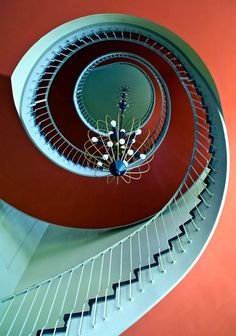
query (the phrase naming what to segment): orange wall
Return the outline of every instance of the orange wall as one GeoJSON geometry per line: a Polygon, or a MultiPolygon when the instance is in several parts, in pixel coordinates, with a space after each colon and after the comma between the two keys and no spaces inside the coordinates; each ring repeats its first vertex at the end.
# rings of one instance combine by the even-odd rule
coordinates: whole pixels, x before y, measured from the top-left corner
{"type": "Polygon", "coordinates": [[[161,303],[154,308],[144,317],[123,334],[123,336],[143,335],[148,336],[156,335],[167,336],[177,335],[188,336],[232,336],[236,334],[236,244],[235,240],[236,234],[236,189],[236,106],[235,101],[236,97],[234,79],[236,75],[236,69],[235,65],[236,59],[236,4],[235,0],[213,1],[209,0],[201,1],[183,1],[164,1],[155,5],[149,17],[171,29],[188,42],[197,51],[204,61],[212,74],[218,88],[221,98],[229,136],[231,155],[231,169],[229,189],[226,202],[220,222],[215,234],[203,256],[194,268],[181,284],[176,287],[161,303]]]}
{"type": "Polygon", "coordinates": [[[65,21],[84,15],[102,12],[122,12],[145,17],[164,25],[178,34],[196,50],[205,62],[212,74],[219,90],[228,129],[231,148],[231,177],[227,201],[217,230],[205,253],[196,266],[178,287],[148,314],[123,334],[127,336],[152,335],[170,336],[175,335],[190,336],[235,336],[236,322],[236,246],[235,239],[236,233],[235,214],[236,184],[236,123],[234,97],[235,97],[234,80],[236,76],[235,59],[236,51],[236,27],[235,22],[236,4],[235,0],[202,0],[198,1],[182,0],[118,0],[114,1],[102,0],[69,0],[65,1],[45,0],[36,1],[28,0],[12,1],[1,0],[1,39],[4,40],[4,34],[8,34],[13,39],[17,31],[27,24],[29,28],[22,33],[22,40],[17,42],[22,44],[22,49],[15,49],[13,44],[8,48],[9,54],[15,56],[11,58],[6,57],[4,47],[0,49],[1,66],[5,73],[11,72],[15,66],[15,62],[30,46],[35,41],[44,33],[65,21]],[[49,23],[45,32],[34,30],[46,21],[49,23]],[[12,24],[17,21],[17,25],[12,24]]]}

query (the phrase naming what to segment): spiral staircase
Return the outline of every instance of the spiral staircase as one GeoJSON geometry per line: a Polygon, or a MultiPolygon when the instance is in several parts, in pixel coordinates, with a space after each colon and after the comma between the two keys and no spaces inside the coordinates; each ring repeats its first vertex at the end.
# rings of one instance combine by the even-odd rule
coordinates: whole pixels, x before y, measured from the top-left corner
{"type": "MultiPolygon", "coordinates": [[[[100,251],[72,267],[1,299],[0,310],[0,334],[9,336],[26,335],[119,335],[160,300],[177,285],[198,260],[214,231],[222,209],[228,178],[228,149],[226,132],[222,113],[213,82],[206,68],[192,49],[171,33],[163,28],[146,20],[126,15],[95,15],[68,22],[49,33],[36,43],[21,60],[12,75],[12,89],[16,109],[29,136],[38,149],[50,160],[76,176],[75,197],[79,198],[79,214],[73,213],[66,223],[62,216],[56,224],[89,228],[99,228],[94,221],[94,212],[98,218],[105,218],[106,228],[121,228],[112,230],[112,240],[108,241],[100,251]],[[147,158],[154,154],[149,171],[138,181],[116,185],[106,183],[107,172],[90,166],[85,162],[83,145],[87,139],[87,130],[92,127],[96,132],[97,119],[85,105],[81,92],[89,96],[89,102],[110,106],[103,96],[103,89],[98,96],[99,87],[93,86],[96,78],[86,87],[86,78],[100,73],[99,81],[105,76],[115,76],[119,82],[140,72],[150,84],[150,106],[139,119],[143,130],[151,130],[148,140],[149,146],[146,152],[147,158]],[[71,94],[74,89],[74,102],[71,94]]],[[[130,109],[138,113],[138,105],[133,96],[130,109]]],[[[56,217],[45,217],[42,209],[39,217],[56,223],[56,217]]],[[[37,212],[32,208],[27,211],[37,218],[37,212]]],[[[135,87],[135,82],[130,79],[131,93],[135,87]]],[[[103,86],[109,91],[109,85],[104,78],[103,86]]]]}

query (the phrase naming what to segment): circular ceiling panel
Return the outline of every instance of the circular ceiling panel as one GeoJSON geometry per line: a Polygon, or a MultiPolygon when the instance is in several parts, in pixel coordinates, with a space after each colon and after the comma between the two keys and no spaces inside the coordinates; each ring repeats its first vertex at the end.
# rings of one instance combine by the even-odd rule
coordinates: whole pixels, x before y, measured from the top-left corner
{"type": "Polygon", "coordinates": [[[107,58],[107,55],[92,62],[80,76],[76,84],[74,92],[74,102],[79,115],[88,127],[93,129],[96,132],[108,133],[106,129],[99,130],[96,123],[100,120],[104,120],[108,114],[113,119],[117,118],[121,89],[126,88],[128,92],[128,101],[130,102],[124,120],[123,126],[128,132],[130,118],[135,115],[135,117],[139,122],[139,126],[143,126],[152,113],[155,103],[155,92],[151,81],[144,71],[136,65],[129,62],[129,59],[126,55],[126,61],[121,61],[116,53],[111,63],[103,65],[102,60],[107,58]],[[95,66],[96,62],[100,64],[95,66]]]}

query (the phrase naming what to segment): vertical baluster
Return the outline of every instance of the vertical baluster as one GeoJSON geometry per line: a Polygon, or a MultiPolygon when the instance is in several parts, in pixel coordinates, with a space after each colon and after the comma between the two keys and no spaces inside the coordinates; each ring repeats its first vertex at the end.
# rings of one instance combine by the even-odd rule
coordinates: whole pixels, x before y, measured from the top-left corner
{"type": "MultiPolygon", "coordinates": [[[[212,170],[212,169],[209,164],[208,162],[207,165],[207,166],[204,166],[200,160],[196,157],[195,158],[195,159],[201,166],[205,171],[208,166],[210,170],[212,170]]],[[[209,173],[207,177],[214,183],[216,183],[216,181],[212,178],[210,174],[209,173]]],[[[214,169],[213,171],[215,171],[214,169]]]]}
{"type": "Polygon", "coordinates": [[[162,211],[161,213],[161,217],[163,225],[166,238],[168,245],[169,255],[170,253],[171,258],[171,262],[174,263],[175,263],[175,260],[172,253],[170,246],[168,235],[165,221],[162,211]]]}
{"type": "Polygon", "coordinates": [[[130,253],[129,251],[130,257],[130,264],[129,281],[129,300],[132,301],[133,301],[132,292],[132,281],[133,267],[132,250],[132,236],[130,236],[129,239],[129,249],[130,253]]]}
{"type": "MultiPolygon", "coordinates": [[[[50,147],[53,149],[54,149],[56,144],[60,141],[64,139],[62,138],[61,137],[59,133],[60,138],[58,140],[57,139],[55,143],[52,143],[54,144],[50,147]]],[[[49,126],[49,125],[44,128],[41,130],[43,130],[47,127],[49,126]]],[[[65,142],[64,140],[63,142],[65,142]]]]}
{"type": "Polygon", "coordinates": [[[33,335],[34,332],[38,322],[40,316],[45,302],[48,294],[51,287],[52,281],[52,279],[50,279],[48,285],[47,283],[47,288],[46,292],[44,296],[38,312],[37,317],[34,324],[30,335],[33,335]]]}
{"type": "MultiPolygon", "coordinates": [[[[196,182],[195,184],[195,182],[190,173],[189,172],[189,176],[193,184],[193,185],[197,191],[198,195],[199,198],[202,199],[203,203],[208,207],[210,207],[210,204],[207,202],[206,201],[202,195],[201,196],[201,192],[197,184],[196,182]]],[[[204,187],[205,189],[205,184],[204,187]]]]}
{"type": "MultiPolygon", "coordinates": [[[[189,214],[190,212],[189,206],[188,206],[186,201],[185,196],[180,189],[180,193],[185,205],[188,212],[189,214]]],[[[191,217],[191,223],[192,221],[194,228],[195,226],[196,231],[199,231],[200,229],[196,224],[192,216],[191,217]]]]}
{"type": "Polygon", "coordinates": [[[110,39],[109,38],[106,32],[104,30],[103,34],[105,35],[106,39],[110,39]]]}
{"type": "Polygon", "coordinates": [[[104,262],[104,253],[102,253],[102,258],[100,271],[99,280],[97,295],[96,294],[95,302],[93,307],[94,311],[92,325],[94,327],[96,326],[96,322],[97,308],[97,302],[101,286],[102,277],[104,262]]]}
{"type": "Polygon", "coordinates": [[[200,141],[198,139],[198,144],[203,148],[204,148],[207,153],[209,153],[209,150],[211,146],[212,148],[212,144],[210,144],[208,148],[200,141]]]}
{"type": "MultiPolygon", "coordinates": [[[[42,129],[38,129],[40,130],[34,133],[36,134],[40,134],[41,136],[43,131],[44,133],[44,130],[48,128],[50,126],[52,126],[51,122],[50,125],[49,123],[46,127],[45,125],[42,129]]],[[[59,133],[58,134],[60,137],[59,133]]]]}
{"type": "Polygon", "coordinates": [[[78,285],[75,298],[73,307],[72,308],[72,309],[69,314],[69,318],[68,318],[66,326],[67,326],[66,331],[66,335],[64,336],[68,336],[69,334],[71,319],[73,313],[77,303],[78,297],[80,290],[80,288],[81,284],[84,271],[84,262],[81,266],[81,271],[78,285]]]}
{"type": "MultiPolygon", "coordinates": [[[[19,314],[26,299],[28,295],[29,290],[27,290],[25,294],[24,292],[24,296],[18,309],[12,322],[8,330],[8,332],[6,336],[8,336],[10,333],[16,321],[19,314]]],[[[21,299],[21,296],[20,297],[21,299]]]]}
{"type": "Polygon", "coordinates": [[[46,328],[48,323],[51,316],[52,311],[54,307],[55,301],[57,297],[58,292],[60,287],[63,276],[64,275],[60,275],[60,278],[58,282],[54,296],[52,302],[47,318],[45,323],[42,329],[41,328],[40,336],[44,335],[43,334],[44,329],[46,328]]]}
{"type": "MultiPolygon", "coordinates": [[[[73,151],[74,150],[76,150],[73,146],[68,153],[66,157],[66,159],[68,159],[70,155],[73,151]]],[[[62,151],[64,152],[66,150],[62,151]]],[[[70,161],[72,161],[71,158],[70,161]]],[[[62,154],[63,154],[63,153],[62,153],[62,154]]]]}
{"type": "MultiPolygon", "coordinates": [[[[66,143],[65,139],[59,146],[58,148],[57,146],[57,151],[59,151],[59,149],[66,143]]],[[[61,153],[60,155],[62,155],[61,153]]]]}
{"type": "Polygon", "coordinates": [[[181,210],[179,206],[177,200],[176,202],[176,198],[174,198],[174,201],[179,214],[182,222],[182,224],[184,231],[185,234],[189,243],[192,243],[192,240],[190,239],[187,231],[184,224],[185,224],[184,221],[183,215],[181,210]]]}
{"type": "Polygon", "coordinates": [[[157,42],[154,42],[151,46],[151,48],[154,48],[157,44],[157,42]]]}
{"type": "MultiPolygon", "coordinates": [[[[210,161],[207,161],[207,165],[210,169],[216,173],[219,171],[213,167],[209,162],[210,161]]],[[[215,159],[214,155],[213,158],[214,159],[215,159]]]]}
{"type": "Polygon", "coordinates": [[[138,245],[139,261],[139,272],[138,276],[140,288],[140,292],[144,292],[142,280],[142,270],[141,272],[142,266],[142,261],[141,248],[140,237],[140,233],[141,232],[137,231],[138,241],[138,245]]]}
{"type": "Polygon", "coordinates": [[[65,293],[63,299],[63,300],[60,311],[59,316],[57,320],[54,328],[53,329],[53,336],[55,336],[56,332],[57,326],[61,317],[62,316],[65,303],[67,297],[68,291],[70,284],[71,280],[74,270],[74,269],[70,271],[70,274],[69,279],[67,283],[65,293]]]}
{"type": "Polygon", "coordinates": [[[19,336],[21,336],[24,330],[25,326],[27,322],[33,307],[38,295],[39,291],[41,287],[40,285],[38,286],[33,299],[27,314],[24,321],[23,326],[21,328],[19,336]]]}
{"type": "Polygon", "coordinates": [[[153,283],[154,283],[153,276],[152,277],[151,262],[151,258],[150,245],[150,241],[149,239],[148,228],[146,224],[145,228],[146,236],[148,251],[148,264],[149,272],[150,282],[153,283]]]}
{"type": "MultiPolygon", "coordinates": [[[[68,148],[70,145],[69,143],[64,149],[61,154],[63,156],[65,152],[68,148]]],[[[73,146],[72,149],[70,152],[73,150],[73,146]]],[[[58,147],[58,149],[59,149],[59,148],[58,147]]],[[[66,158],[67,158],[67,157],[66,156],[66,158]]]]}
{"type": "Polygon", "coordinates": [[[211,144],[211,139],[210,139],[203,134],[198,130],[195,131],[202,137],[210,144],[211,144]]]}
{"type": "Polygon", "coordinates": [[[82,330],[84,314],[85,307],[88,302],[89,294],[92,278],[94,266],[94,262],[95,260],[94,257],[91,261],[91,266],[89,280],[87,289],[86,298],[83,304],[80,320],[78,331],[78,336],[80,336],[82,332],[82,330]]]}
{"type": "Polygon", "coordinates": [[[15,300],[16,296],[14,296],[9,300],[9,304],[4,314],[0,323],[0,328],[3,323],[7,315],[11,308],[11,307],[13,304],[15,300]]]}
{"type": "Polygon", "coordinates": [[[203,154],[202,153],[196,146],[196,151],[202,156],[200,157],[204,157],[203,158],[206,162],[209,166],[209,161],[207,157],[203,154]]]}
{"type": "Polygon", "coordinates": [[[197,119],[198,119],[205,122],[206,124],[207,120],[206,122],[206,117],[204,118],[200,116],[200,115],[196,113],[196,115],[197,119]]]}
{"type": "Polygon", "coordinates": [[[103,319],[106,320],[107,320],[107,295],[110,285],[111,271],[112,259],[112,255],[113,251],[111,247],[110,252],[109,265],[108,274],[108,278],[107,285],[105,293],[104,310],[103,319]]]}
{"type": "MultiPolygon", "coordinates": [[[[172,210],[170,205],[168,206],[171,216],[173,225],[174,225],[176,232],[178,232],[178,227],[176,226],[175,221],[172,210]]],[[[180,238],[178,233],[177,234],[177,238],[179,242],[180,247],[182,252],[185,252],[185,248],[184,250],[183,245],[180,238]]]]}
{"type": "Polygon", "coordinates": [[[118,309],[121,310],[122,306],[121,308],[121,289],[120,285],[122,280],[123,264],[123,242],[120,242],[120,270],[117,292],[118,309]]]}
{"type": "Polygon", "coordinates": [[[161,254],[161,251],[160,240],[159,236],[156,222],[156,218],[154,218],[154,223],[155,231],[157,239],[158,247],[158,251],[159,263],[160,271],[163,273],[167,272],[166,271],[163,266],[163,262],[161,254]]]}
{"type": "Polygon", "coordinates": [[[188,190],[190,195],[191,195],[191,197],[195,205],[195,207],[198,213],[202,220],[205,220],[205,218],[202,214],[198,207],[197,203],[193,195],[191,190],[189,188],[186,182],[184,184],[187,189],[188,190]]]}
{"type": "Polygon", "coordinates": [[[192,165],[191,167],[194,171],[197,176],[202,182],[204,185],[204,187],[207,192],[211,197],[215,195],[214,194],[210,192],[208,188],[207,187],[207,186],[202,177],[196,170],[192,165]]]}

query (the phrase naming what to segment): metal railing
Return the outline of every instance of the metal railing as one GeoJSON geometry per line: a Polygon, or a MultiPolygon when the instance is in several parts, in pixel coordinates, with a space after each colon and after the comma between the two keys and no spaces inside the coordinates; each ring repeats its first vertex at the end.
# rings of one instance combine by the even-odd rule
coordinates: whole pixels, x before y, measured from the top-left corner
{"type": "MultiPolygon", "coordinates": [[[[46,142],[53,150],[57,151],[60,156],[65,159],[76,165],[84,165],[86,161],[84,158],[84,149],[81,149],[72,144],[61,132],[53,119],[48,102],[48,96],[55,76],[63,64],[60,61],[57,66],[53,66],[50,64],[37,82],[37,86],[31,98],[31,102],[29,105],[31,109],[29,115],[36,127],[39,133],[46,142]]],[[[106,55],[93,62],[95,66],[103,62],[114,58],[115,57],[121,57],[127,60],[130,58],[142,63],[143,66],[148,66],[149,71],[152,71],[159,87],[162,99],[160,111],[160,117],[156,126],[147,141],[147,145],[150,149],[150,153],[155,151],[160,144],[167,130],[170,118],[170,101],[167,87],[160,75],[147,61],[136,55],[129,53],[115,53],[115,55],[111,54],[106,55]]],[[[86,124],[90,124],[90,126],[96,127],[96,122],[86,109],[77,102],[77,107],[80,111],[83,119],[86,124]]],[[[73,54],[57,53],[58,56],[64,55],[64,62],[76,52],[75,50],[73,54]]],[[[81,92],[80,88],[83,83],[81,81],[77,91],[81,92]]],[[[137,127],[140,122],[138,119],[137,127]]],[[[53,63],[56,61],[54,58],[53,63]]]]}
{"type": "MultiPolygon", "coordinates": [[[[209,190],[204,180],[209,175],[210,169],[209,164],[212,160],[212,141],[209,137],[202,147],[203,139],[198,134],[198,124],[208,128],[206,117],[203,107],[199,102],[201,120],[196,113],[197,108],[193,110],[195,114],[195,142],[192,160],[187,173],[181,185],[173,197],[163,209],[138,229],[129,235],[90,259],[40,283],[34,285],[1,301],[2,317],[0,323],[0,330],[4,330],[6,336],[15,335],[16,330],[19,335],[43,335],[48,328],[54,336],[64,325],[63,317],[66,323],[66,334],[69,333],[71,320],[76,316],[81,317],[78,329],[78,335],[82,334],[83,320],[93,307],[92,325],[96,326],[96,306],[100,300],[104,300],[104,319],[108,319],[107,303],[110,298],[116,296],[118,310],[122,307],[122,303],[120,294],[121,286],[125,283],[130,286],[129,297],[132,301],[132,282],[138,281],[140,293],[144,290],[142,274],[142,269],[147,268],[149,273],[149,280],[153,281],[153,266],[156,264],[162,274],[166,271],[162,253],[167,252],[169,256],[169,263],[175,264],[175,253],[170,240],[176,238],[181,252],[186,252],[186,244],[191,244],[194,235],[199,229],[194,219],[189,212],[194,209],[201,220],[205,219],[199,204],[209,206],[208,202],[213,195],[209,190]],[[190,215],[192,227],[188,232],[185,224],[189,219],[190,215]],[[207,200],[203,191],[207,191],[207,200]],[[154,255],[158,256],[155,263],[154,255]],[[113,290],[115,287],[115,295],[113,290]]],[[[188,77],[187,83],[192,82],[188,77]]]]}
{"type": "MultiPolygon", "coordinates": [[[[28,119],[27,124],[36,125],[32,127],[41,140],[40,142],[41,150],[49,150],[48,156],[53,158],[57,162],[67,166],[66,169],[74,169],[79,172],[79,166],[85,164],[84,155],[84,150],[72,144],[62,133],[58,128],[52,116],[48,102],[49,93],[55,77],[65,62],[76,53],[80,50],[94,43],[99,43],[108,40],[122,40],[141,45],[155,52],[163,57],[172,67],[179,76],[184,85],[189,80],[187,76],[183,77],[183,66],[180,62],[175,63],[176,59],[171,52],[151,39],[133,32],[123,31],[101,32],[87,36],[73,41],[68,41],[64,46],[60,45],[58,51],[52,53],[53,57],[48,60],[48,64],[42,67],[42,72],[37,72],[38,80],[32,80],[33,89],[30,90],[30,96],[27,98],[31,101],[28,106],[30,109],[26,114],[28,119]]],[[[161,105],[160,118],[155,128],[152,132],[146,144],[150,149],[150,155],[155,151],[160,144],[167,130],[170,118],[170,101],[168,93],[168,89],[164,81],[149,62],[145,61],[142,57],[128,53],[120,53],[121,57],[130,58],[129,54],[138,61],[141,62],[153,72],[161,93],[162,101],[161,105]]],[[[83,118],[93,125],[94,121],[90,114],[82,107],[83,118]]],[[[111,54],[103,56],[108,60],[115,57],[111,54]]],[[[101,60],[94,60],[95,64],[101,60]]]]}
{"type": "MultiPolygon", "coordinates": [[[[87,315],[91,314],[92,326],[95,327],[97,323],[97,309],[99,302],[104,301],[103,320],[109,319],[108,301],[112,298],[116,300],[117,310],[121,309],[123,305],[121,291],[123,285],[128,286],[129,300],[133,300],[133,283],[137,281],[138,291],[143,292],[145,288],[144,284],[147,279],[143,277],[143,270],[147,270],[149,277],[148,281],[153,282],[154,266],[162,274],[166,274],[166,267],[167,263],[175,267],[177,253],[185,253],[199,231],[198,221],[205,221],[205,209],[211,206],[211,198],[215,196],[211,189],[211,185],[217,183],[216,177],[219,170],[215,167],[217,148],[214,135],[214,125],[208,122],[210,116],[195,83],[183,66],[171,52],[151,39],[142,37],[141,34],[123,31],[116,32],[102,32],[78,41],[82,44],[75,42],[69,44],[75,46],[74,50],[67,47],[57,54],[62,60],[56,59],[52,62],[57,62],[59,67],[55,66],[56,72],[64,61],[63,57],[67,57],[77,49],[92,42],[109,38],[120,39],[126,38],[131,42],[139,43],[147,46],[159,54],[172,66],[179,78],[189,98],[194,117],[195,137],[192,158],[187,172],[180,186],[173,196],[163,209],[133,232],[93,257],[73,267],[42,282],[32,285],[26,289],[1,300],[0,309],[0,332],[7,336],[16,335],[22,336],[49,333],[55,336],[58,331],[63,331],[69,336],[71,323],[74,318],[79,318],[77,330],[78,335],[83,335],[83,322],[87,315]],[[177,242],[173,248],[173,241],[177,242]]],[[[45,113],[44,106],[36,108],[45,113]]],[[[36,98],[42,93],[36,93],[36,98]]],[[[46,81],[51,82],[51,77],[46,81]]],[[[73,154],[74,159],[77,154],[73,154]]]]}

